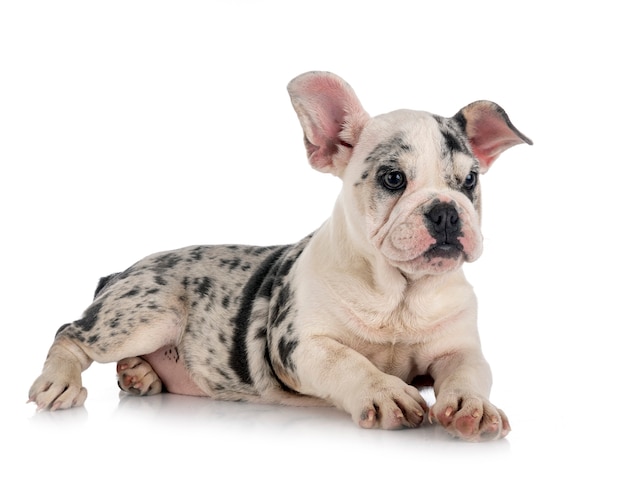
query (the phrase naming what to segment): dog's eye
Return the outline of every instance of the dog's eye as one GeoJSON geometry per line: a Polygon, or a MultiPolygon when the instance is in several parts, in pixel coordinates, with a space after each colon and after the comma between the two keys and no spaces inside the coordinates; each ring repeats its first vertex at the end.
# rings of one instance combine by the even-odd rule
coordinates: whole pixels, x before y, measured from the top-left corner
{"type": "Polygon", "coordinates": [[[478,174],[474,172],[470,172],[466,177],[463,183],[463,188],[468,191],[469,191],[473,190],[476,186],[478,181],[478,174]]]}
{"type": "Polygon", "coordinates": [[[381,177],[381,182],[384,187],[389,190],[393,191],[397,191],[404,188],[406,185],[406,177],[404,173],[400,171],[395,170],[384,173],[381,177]]]}

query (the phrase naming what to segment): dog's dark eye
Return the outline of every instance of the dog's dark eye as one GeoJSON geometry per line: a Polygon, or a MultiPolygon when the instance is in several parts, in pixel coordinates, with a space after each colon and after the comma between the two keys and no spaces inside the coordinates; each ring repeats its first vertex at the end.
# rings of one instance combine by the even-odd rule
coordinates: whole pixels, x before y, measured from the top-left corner
{"type": "Polygon", "coordinates": [[[393,191],[397,191],[403,189],[406,185],[406,177],[404,173],[400,171],[394,170],[382,174],[381,178],[381,182],[384,187],[389,190],[393,191]]]}
{"type": "Polygon", "coordinates": [[[463,188],[467,191],[471,191],[476,187],[478,180],[478,174],[474,172],[470,172],[466,177],[463,183],[463,188]]]}

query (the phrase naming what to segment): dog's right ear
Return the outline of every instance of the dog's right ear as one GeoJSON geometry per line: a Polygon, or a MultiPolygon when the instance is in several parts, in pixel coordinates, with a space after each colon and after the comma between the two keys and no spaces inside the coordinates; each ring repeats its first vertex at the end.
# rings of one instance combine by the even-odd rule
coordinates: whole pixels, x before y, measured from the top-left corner
{"type": "Polygon", "coordinates": [[[369,116],[362,107],[352,88],[341,78],[329,72],[308,72],[295,78],[289,83],[287,88],[304,132],[304,142],[310,164],[319,171],[332,173],[340,177],[349,161],[352,151],[369,116]]]}

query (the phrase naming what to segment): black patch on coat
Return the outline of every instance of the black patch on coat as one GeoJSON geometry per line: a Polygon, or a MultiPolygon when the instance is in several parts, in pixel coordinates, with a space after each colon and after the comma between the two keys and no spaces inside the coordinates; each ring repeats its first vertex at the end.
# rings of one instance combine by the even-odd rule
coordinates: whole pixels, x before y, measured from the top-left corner
{"type": "Polygon", "coordinates": [[[55,334],[55,338],[57,336],[69,326],[71,325],[71,323],[67,323],[65,324],[64,324],[59,328],[55,334]]]}
{"type": "Polygon", "coordinates": [[[270,367],[273,377],[277,382],[281,388],[283,390],[290,393],[294,393],[296,392],[284,383],[276,373],[274,369],[269,347],[266,343],[266,347],[264,357],[266,365],[270,367]]]}
{"type": "Polygon", "coordinates": [[[201,261],[203,256],[203,250],[204,250],[202,246],[198,246],[190,251],[190,255],[192,260],[195,261],[201,261]]]}
{"type": "Polygon", "coordinates": [[[228,308],[230,304],[230,296],[226,295],[222,298],[222,302],[221,303],[223,308],[228,309],[228,308]]]}
{"type": "Polygon", "coordinates": [[[156,272],[161,273],[166,270],[169,270],[177,266],[183,259],[179,254],[172,252],[161,255],[155,259],[153,270],[156,272]]]}
{"type": "Polygon", "coordinates": [[[292,371],[294,370],[294,365],[292,359],[292,354],[298,344],[298,340],[286,340],[284,337],[279,340],[278,347],[278,351],[282,365],[292,371]]]}
{"type": "Polygon", "coordinates": [[[272,327],[276,327],[280,325],[287,317],[291,309],[291,304],[292,292],[288,283],[281,288],[279,292],[278,297],[273,307],[272,311],[272,315],[270,322],[272,327]]]}
{"type": "Polygon", "coordinates": [[[120,296],[120,299],[124,298],[133,297],[139,294],[140,293],[140,289],[136,286],[124,294],[120,296]]]}
{"type": "Polygon", "coordinates": [[[248,384],[252,384],[252,380],[249,367],[246,339],[250,323],[250,318],[254,302],[261,293],[261,289],[265,281],[273,269],[276,269],[276,264],[284,253],[292,246],[287,245],[276,248],[261,264],[252,275],[244,287],[242,293],[242,301],[237,314],[231,321],[234,326],[233,335],[233,341],[231,349],[229,362],[230,366],[242,382],[248,384]]]}
{"type": "Polygon", "coordinates": [[[102,308],[102,302],[97,302],[93,304],[86,310],[83,318],[75,322],[76,326],[85,331],[89,331],[93,328],[97,321],[99,313],[102,308]]]}
{"type": "Polygon", "coordinates": [[[235,268],[239,267],[242,261],[240,258],[234,258],[232,259],[220,259],[220,267],[223,268],[228,267],[231,272],[235,268]]]}
{"type": "Polygon", "coordinates": [[[202,297],[207,297],[209,294],[213,285],[213,280],[206,276],[200,279],[196,279],[193,284],[196,285],[195,292],[202,297]]]}
{"type": "Polygon", "coordinates": [[[94,293],[94,298],[97,297],[100,292],[106,287],[111,284],[115,281],[120,277],[121,273],[116,273],[103,277],[101,277],[98,283],[94,293]]]}

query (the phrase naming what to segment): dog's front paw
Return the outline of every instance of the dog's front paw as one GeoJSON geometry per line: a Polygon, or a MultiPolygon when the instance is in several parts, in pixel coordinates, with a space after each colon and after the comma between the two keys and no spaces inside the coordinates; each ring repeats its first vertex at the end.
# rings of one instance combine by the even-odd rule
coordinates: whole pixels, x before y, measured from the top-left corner
{"type": "Polygon", "coordinates": [[[163,389],[161,381],[148,362],[141,358],[137,357],[123,359],[117,363],[118,385],[122,390],[131,394],[144,396],[161,393],[163,389]]]}
{"type": "Polygon", "coordinates": [[[440,423],[453,436],[470,441],[483,441],[496,439],[504,437],[510,432],[510,425],[508,419],[502,410],[498,409],[487,400],[481,397],[472,395],[445,394],[438,397],[437,401],[430,409],[429,418],[432,423],[433,419],[440,423]]]}
{"type": "Polygon", "coordinates": [[[415,387],[408,385],[398,378],[389,377],[382,382],[375,383],[358,399],[352,412],[352,417],[357,424],[364,428],[400,429],[404,427],[413,428],[421,426],[428,408],[427,404],[415,387]]]}
{"type": "Polygon", "coordinates": [[[34,402],[37,406],[37,410],[41,410],[48,409],[52,411],[74,407],[83,405],[87,397],[87,391],[82,385],[80,370],[78,372],[70,366],[60,369],[48,368],[35,380],[29,391],[29,397],[28,402],[34,402]]]}

